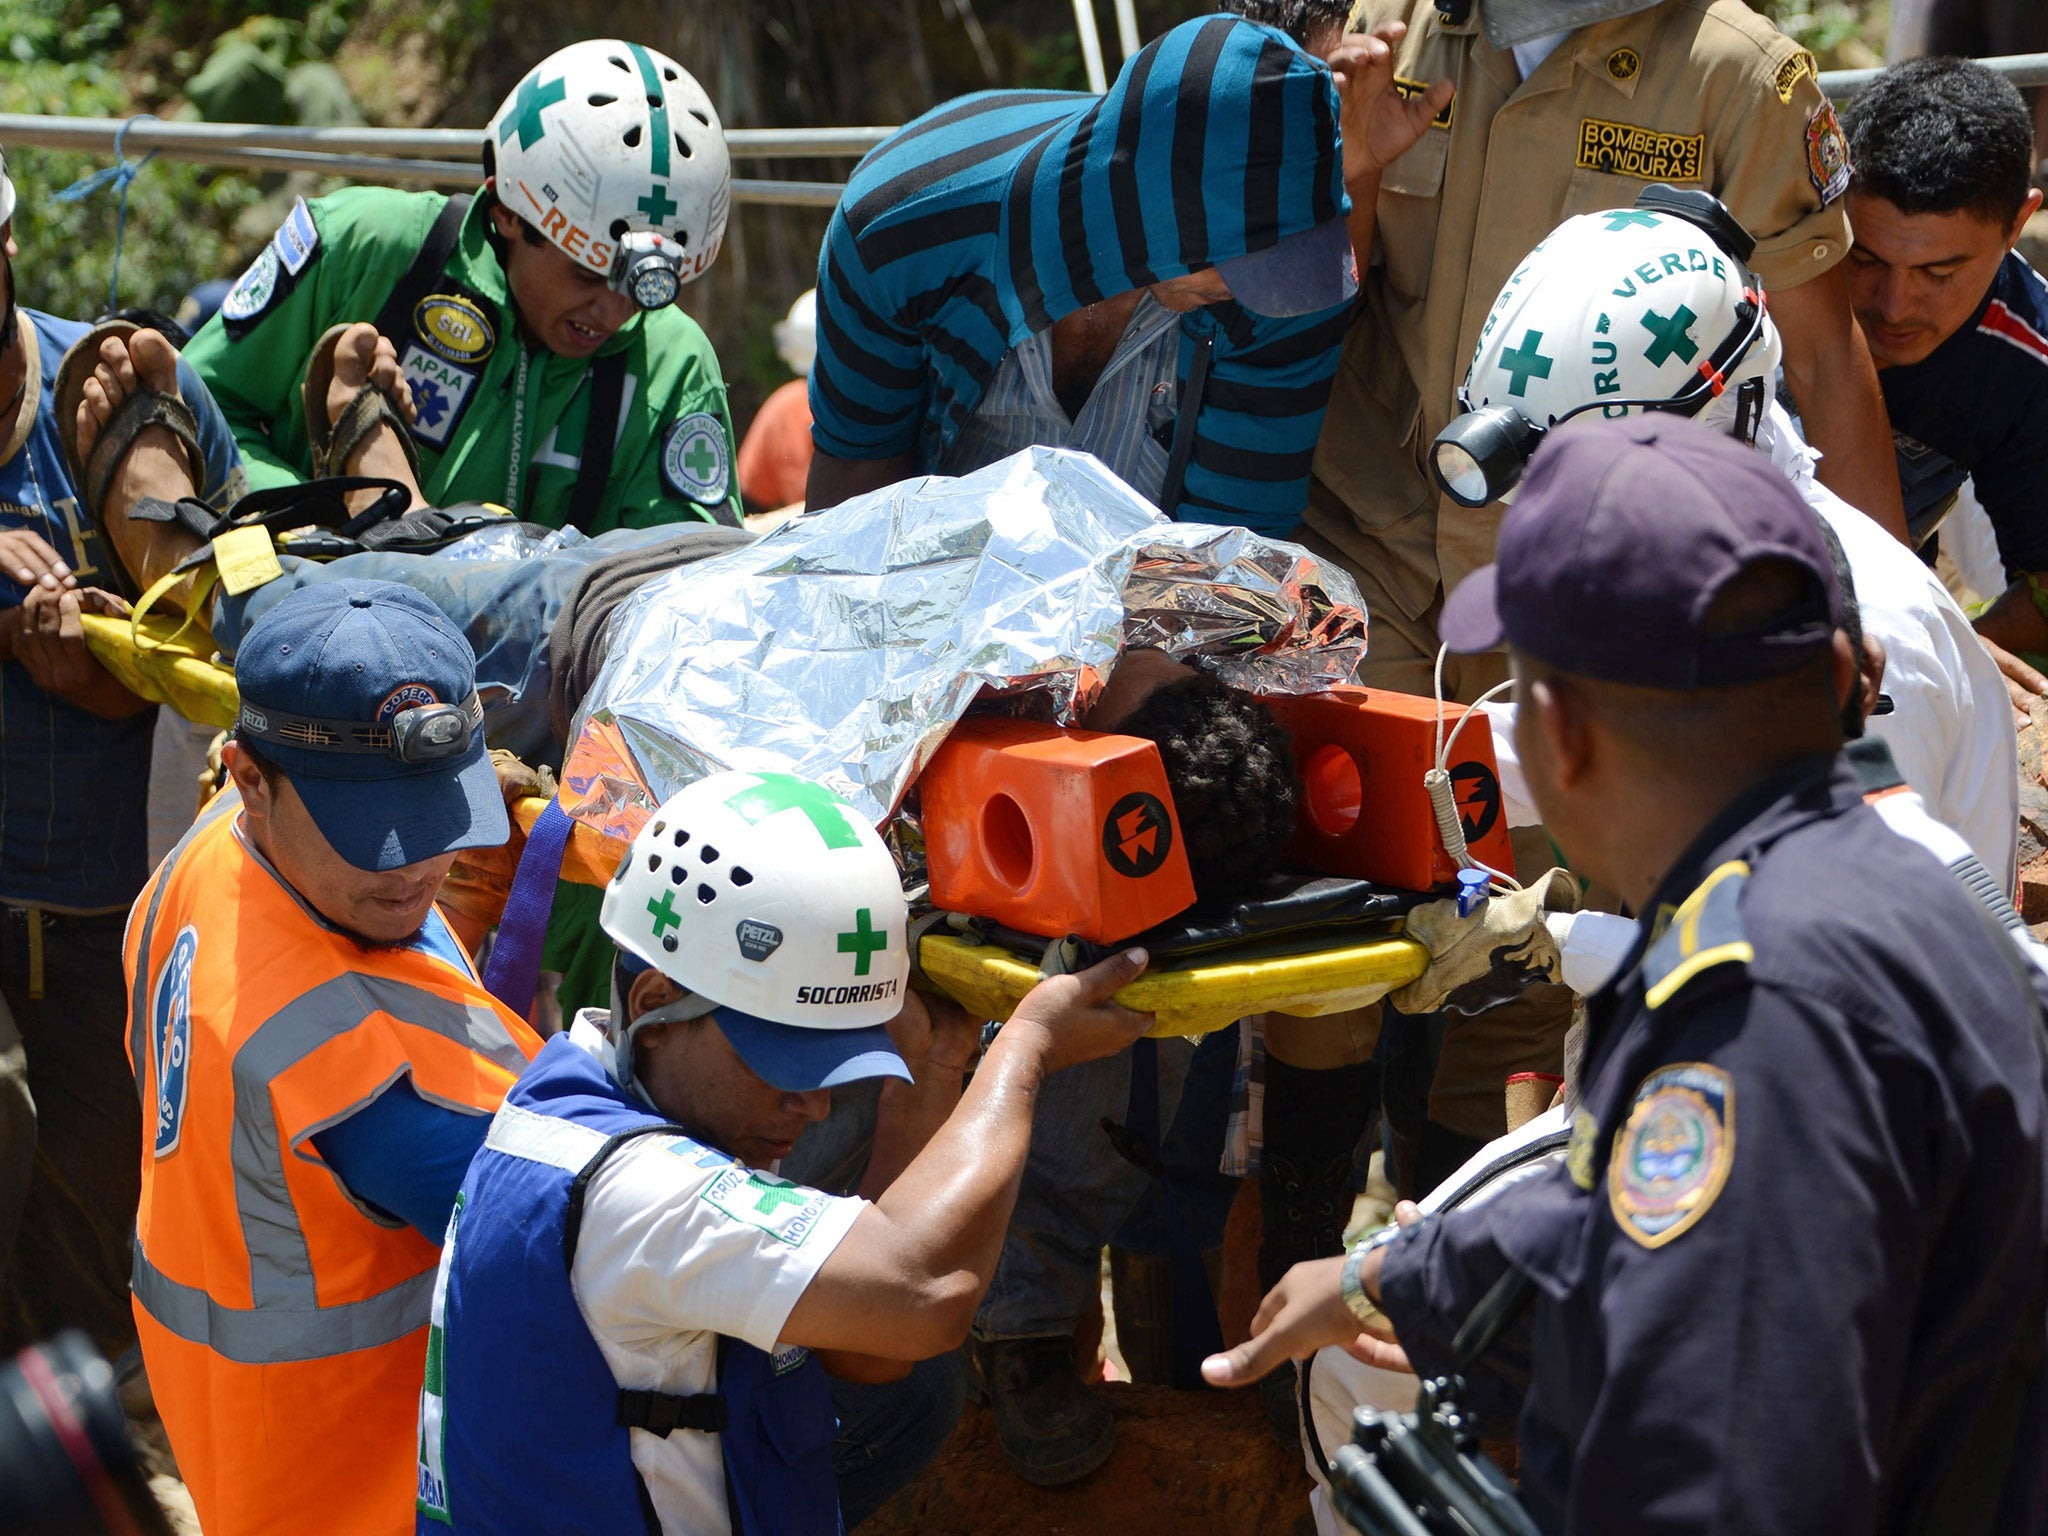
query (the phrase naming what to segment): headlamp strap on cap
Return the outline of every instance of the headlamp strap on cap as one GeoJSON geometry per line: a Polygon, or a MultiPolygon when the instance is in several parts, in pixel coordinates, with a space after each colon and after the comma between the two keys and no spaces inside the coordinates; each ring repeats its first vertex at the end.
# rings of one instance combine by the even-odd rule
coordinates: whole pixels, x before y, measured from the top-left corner
{"type": "Polygon", "coordinates": [[[287,713],[242,701],[237,720],[237,733],[274,745],[342,754],[392,756],[405,749],[407,733],[399,723],[405,716],[459,709],[469,725],[458,750],[435,750],[418,759],[399,758],[403,761],[430,761],[468,751],[470,736],[483,721],[483,707],[478,694],[474,691],[457,705],[430,704],[400,711],[390,722],[365,722],[287,713]]]}

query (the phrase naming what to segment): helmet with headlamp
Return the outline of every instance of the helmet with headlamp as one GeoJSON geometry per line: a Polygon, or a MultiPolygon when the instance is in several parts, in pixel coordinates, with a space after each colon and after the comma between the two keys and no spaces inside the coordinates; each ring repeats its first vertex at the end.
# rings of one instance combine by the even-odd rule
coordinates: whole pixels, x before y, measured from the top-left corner
{"type": "Polygon", "coordinates": [[[1432,467],[1444,493],[1465,506],[1484,506],[1511,491],[1544,434],[1566,420],[1593,412],[1614,418],[1650,409],[1692,416],[1733,403],[1733,431],[1752,438],[1782,353],[1761,284],[1747,264],[1755,242],[1712,194],[1657,185],[1647,188],[1634,207],[1578,216],[1562,224],[1517,268],[1494,303],[1458,397],[1464,410],[1431,445],[1432,467]]]}
{"type": "Polygon", "coordinates": [[[600,38],[568,46],[536,65],[505,100],[486,130],[485,164],[500,201],[580,266],[602,277],[643,311],[664,307],[716,260],[725,229],[731,194],[730,159],[716,112],[702,87],[673,58],[637,44],[600,38]]]}

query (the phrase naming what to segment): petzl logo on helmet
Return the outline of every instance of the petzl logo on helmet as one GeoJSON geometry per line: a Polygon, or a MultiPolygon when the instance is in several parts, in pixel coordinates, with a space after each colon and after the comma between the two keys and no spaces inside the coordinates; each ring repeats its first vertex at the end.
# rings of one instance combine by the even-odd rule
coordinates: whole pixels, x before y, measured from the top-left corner
{"type": "Polygon", "coordinates": [[[376,724],[388,724],[403,710],[437,704],[441,702],[434,690],[423,683],[407,683],[395,688],[379,705],[375,715],[376,724]]]}
{"type": "Polygon", "coordinates": [[[744,918],[736,925],[736,938],[743,957],[752,962],[764,962],[783,942],[783,932],[775,925],[744,918]]]}
{"type": "Polygon", "coordinates": [[[156,1069],[156,1120],[153,1155],[160,1160],[177,1149],[187,1092],[191,1043],[190,1001],[192,970],[198,941],[195,927],[185,926],[177,935],[170,954],[158,974],[151,1002],[152,1039],[156,1069]]]}
{"type": "Polygon", "coordinates": [[[1104,823],[1101,840],[1105,856],[1112,869],[1128,877],[1145,878],[1161,868],[1172,846],[1172,821],[1161,801],[1149,793],[1133,792],[1116,801],[1104,823]]]}
{"type": "Polygon", "coordinates": [[[495,334],[488,320],[477,305],[461,295],[431,294],[419,302],[414,311],[414,328],[419,340],[431,351],[450,362],[477,363],[489,357],[494,348],[495,334]]]}

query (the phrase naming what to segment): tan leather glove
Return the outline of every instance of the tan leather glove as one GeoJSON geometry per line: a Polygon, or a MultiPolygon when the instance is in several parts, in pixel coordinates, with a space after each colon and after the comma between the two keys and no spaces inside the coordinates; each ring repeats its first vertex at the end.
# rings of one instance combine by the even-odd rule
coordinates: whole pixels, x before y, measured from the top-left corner
{"type": "Polygon", "coordinates": [[[1454,898],[1418,906],[1407,915],[1406,933],[1429,948],[1432,958],[1423,975],[1390,995],[1393,1005],[1405,1013],[1426,1013],[1444,1009],[1469,1016],[1506,1002],[1535,982],[1556,980],[1560,960],[1558,946],[1543,921],[1546,912],[1577,912],[1581,898],[1577,882],[1567,871],[1555,867],[1519,891],[1490,897],[1468,916],[1460,918],[1454,898]]]}
{"type": "MultiPolygon", "coordinates": [[[[496,847],[466,849],[458,854],[439,892],[438,903],[451,917],[464,919],[480,933],[500,921],[526,837],[515,822],[505,843],[496,847]]],[[[556,793],[556,782],[550,769],[531,767],[509,752],[493,748],[490,755],[507,808],[529,795],[548,799],[556,793]]]]}

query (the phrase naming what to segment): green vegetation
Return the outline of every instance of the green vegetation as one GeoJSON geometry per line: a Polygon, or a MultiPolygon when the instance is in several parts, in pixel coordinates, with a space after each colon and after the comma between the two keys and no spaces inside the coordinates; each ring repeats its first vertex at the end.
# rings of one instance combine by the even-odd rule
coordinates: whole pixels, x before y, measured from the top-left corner
{"type": "MultiPolygon", "coordinates": [[[[233,230],[237,216],[257,201],[260,189],[247,177],[158,158],[141,171],[130,188],[119,285],[120,303],[174,310],[181,296],[200,281],[236,270],[242,250],[233,230]]],[[[106,309],[120,199],[112,184],[74,202],[56,202],[52,194],[110,163],[102,157],[9,146],[6,166],[19,194],[13,232],[20,249],[17,268],[21,302],[62,316],[89,318],[106,309]]],[[[121,116],[150,109],[111,63],[129,28],[114,5],[90,8],[57,0],[0,0],[0,35],[8,36],[12,58],[0,74],[0,111],[81,116],[121,116]]]]}

